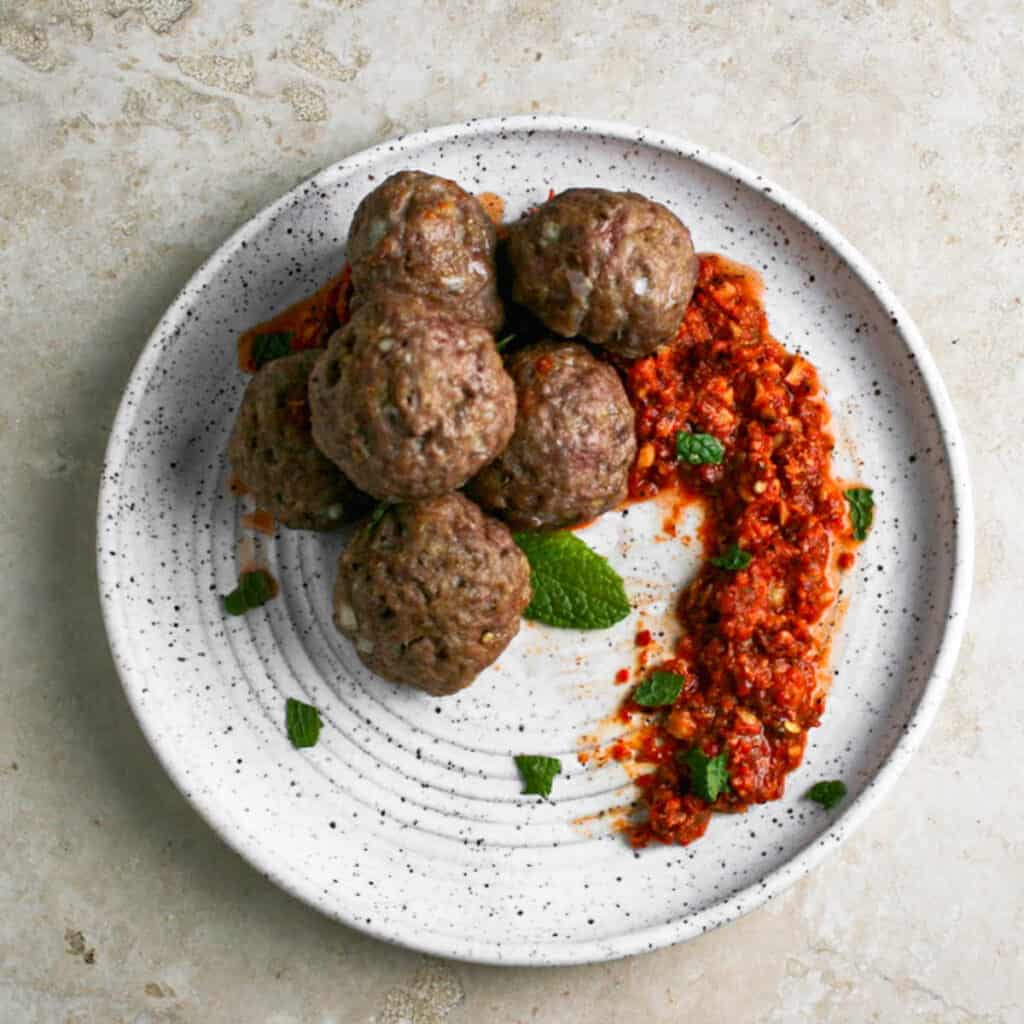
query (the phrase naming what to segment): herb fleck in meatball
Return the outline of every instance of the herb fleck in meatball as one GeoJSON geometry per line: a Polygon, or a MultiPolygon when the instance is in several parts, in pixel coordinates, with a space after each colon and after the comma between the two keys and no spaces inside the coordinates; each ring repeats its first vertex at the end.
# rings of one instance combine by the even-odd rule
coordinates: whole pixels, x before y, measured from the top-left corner
{"type": "Polygon", "coordinates": [[[359,486],[379,499],[410,500],[441,495],[458,488],[505,448],[514,428],[516,394],[491,335],[485,329],[455,317],[443,309],[405,295],[387,295],[361,308],[341,331],[336,332],[314,369],[310,383],[313,433],[318,445],[359,486]]]}
{"type": "Polygon", "coordinates": [[[442,497],[388,508],[378,522],[367,522],[340,558],[334,597],[334,619],[339,630],[351,639],[362,662],[379,676],[439,695],[451,694],[465,687],[506,648],[519,629],[521,614],[531,599],[529,565],[505,525],[483,514],[476,505],[456,493],[442,497]]]}
{"type": "Polygon", "coordinates": [[[370,301],[385,291],[406,291],[445,306],[453,312],[495,332],[504,318],[496,288],[494,227],[478,200],[452,181],[417,171],[404,171],[391,176],[362,200],[354,216],[348,239],[347,255],[352,268],[355,305],[370,301]]]}
{"type": "Polygon", "coordinates": [[[635,193],[585,188],[564,191],[510,227],[507,252],[514,274],[513,297],[537,315],[549,329],[564,337],[580,336],[621,355],[632,359],[649,353],[675,336],[695,287],[698,264],[688,229],[669,209],[635,193]]]}
{"type": "Polygon", "coordinates": [[[330,530],[366,511],[367,497],[360,494],[338,467],[315,447],[311,432],[307,388],[309,375],[319,353],[310,350],[279,358],[265,364],[253,377],[244,396],[227,452],[235,475],[250,492],[256,503],[287,527],[299,529],[330,530]]]}
{"type": "Polygon", "coordinates": [[[548,342],[525,348],[510,357],[507,368],[515,383],[518,403],[515,433],[505,451],[474,478],[469,487],[470,495],[517,526],[531,528],[554,527],[586,521],[615,506],[626,497],[629,471],[636,453],[634,413],[617,372],[608,364],[596,359],[583,345],[567,342],[548,342]]]}

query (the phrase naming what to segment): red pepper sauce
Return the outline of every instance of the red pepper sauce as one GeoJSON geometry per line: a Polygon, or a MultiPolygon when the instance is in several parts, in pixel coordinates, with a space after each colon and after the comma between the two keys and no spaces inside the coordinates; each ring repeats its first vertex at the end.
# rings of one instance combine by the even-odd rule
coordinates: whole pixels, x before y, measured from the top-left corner
{"type": "MultiPolygon", "coordinates": [[[[809,729],[819,724],[827,690],[828,620],[837,595],[835,568],[840,548],[849,549],[851,536],[842,488],[832,475],[830,418],[814,367],[770,337],[757,273],[714,254],[702,256],[697,288],[675,342],[625,368],[627,387],[637,413],[638,457],[630,481],[630,496],[642,500],[668,489],[705,506],[703,540],[708,556],[720,555],[735,543],[752,557],[745,569],[727,570],[706,562],[682,593],[676,612],[682,631],[674,656],[662,666],[687,680],[674,705],[659,712],[642,755],[658,765],[640,781],[646,820],[630,829],[632,844],[693,842],[707,829],[712,811],[735,811],[782,796],[786,776],[801,762],[809,729]],[[728,753],[729,788],[711,804],[692,791],[683,754],[695,746],[709,757],[728,753]],[[714,435],[726,449],[721,464],[691,466],[676,459],[675,438],[679,430],[714,435]]],[[[646,711],[627,701],[626,711],[646,711]]]]}
{"type": "Polygon", "coordinates": [[[327,282],[319,289],[268,320],[244,332],[238,338],[238,364],[242,372],[253,373],[257,369],[253,357],[253,347],[257,336],[269,334],[288,334],[291,352],[324,347],[330,334],[349,320],[349,306],[352,288],[350,267],[346,264],[342,271],[327,282]]]}
{"type": "MultiPolygon", "coordinates": [[[[350,268],[347,263],[340,273],[329,280],[319,289],[268,320],[249,329],[239,336],[237,346],[239,368],[244,372],[253,373],[258,369],[253,356],[254,343],[260,335],[283,333],[289,335],[289,348],[293,352],[325,346],[330,334],[348,321],[350,314],[349,307],[352,289],[350,268]]],[[[287,416],[301,429],[310,430],[310,414],[307,397],[304,393],[287,401],[287,416]]],[[[266,510],[257,509],[254,513],[241,517],[241,526],[272,536],[277,526],[273,518],[266,510]]],[[[232,477],[230,487],[233,494],[242,496],[248,493],[248,488],[238,478],[232,477]]]]}

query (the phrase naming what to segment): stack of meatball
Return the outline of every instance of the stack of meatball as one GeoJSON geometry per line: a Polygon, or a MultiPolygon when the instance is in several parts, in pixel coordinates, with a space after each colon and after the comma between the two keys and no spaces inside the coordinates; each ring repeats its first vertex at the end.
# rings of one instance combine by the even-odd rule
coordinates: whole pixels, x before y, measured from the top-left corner
{"type": "MultiPolygon", "coordinates": [[[[328,530],[367,509],[366,494],[382,503],[341,555],[334,597],[335,621],[368,667],[383,677],[443,696],[467,686],[515,637],[531,595],[529,566],[507,527],[548,530],[590,520],[623,501],[636,448],[633,411],[616,370],[581,342],[541,338],[503,359],[494,339],[506,316],[498,293],[495,228],[478,201],[451,181],[414,170],[393,175],[363,199],[352,222],[347,250],[353,282],[352,316],[320,352],[302,352],[274,360],[259,370],[247,390],[228,452],[237,477],[285,527],[328,530]]],[[[636,194],[574,188],[557,196],[510,226],[506,253],[513,298],[560,338],[580,338],[629,359],[645,355],[675,335],[695,285],[697,264],[688,230],[669,210],[636,194]]]]}

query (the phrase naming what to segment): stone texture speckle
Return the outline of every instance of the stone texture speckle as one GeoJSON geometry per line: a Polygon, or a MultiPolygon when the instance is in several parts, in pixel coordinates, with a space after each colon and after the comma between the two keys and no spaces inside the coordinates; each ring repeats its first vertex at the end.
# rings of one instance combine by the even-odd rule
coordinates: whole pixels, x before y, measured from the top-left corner
{"type": "Polygon", "coordinates": [[[147,26],[155,32],[161,34],[166,33],[192,9],[192,0],[107,0],[106,9],[107,13],[116,19],[132,13],[141,18],[147,26]]]}
{"type": "Polygon", "coordinates": [[[462,1002],[464,994],[460,981],[452,969],[438,962],[420,968],[408,983],[398,985],[387,992],[378,1013],[373,1016],[374,1024],[444,1024],[449,1020],[452,1010],[462,1002]]]}
{"type": "Polygon", "coordinates": [[[318,88],[301,84],[294,84],[286,88],[283,93],[284,97],[290,105],[297,120],[305,122],[322,122],[328,120],[328,111],[326,99],[324,92],[318,88]]]}
{"type": "Polygon", "coordinates": [[[233,101],[200,92],[174,79],[152,77],[144,89],[127,88],[122,110],[124,122],[131,127],[151,126],[169,128],[181,133],[192,133],[199,127],[226,139],[240,127],[240,116],[233,101]]]}
{"type": "Polygon", "coordinates": [[[204,257],[255,210],[322,165],[397,132],[498,112],[573,112],[645,123],[690,136],[773,175],[829,218],[872,259],[910,308],[941,366],[969,440],[979,517],[978,573],[968,642],[939,720],[894,795],[838,855],[765,909],[686,946],[619,963],[561,970],[450,967],[465,998],[442,1012],[444,1024],[626,1020],[639,1011],[653,1024],[689,1019],[837,1022],[925,1020],[933,1024],[1014,1024],[1022,1020],[1024,881],[1022,866],[1024,780],[1015,769],[1024,701],[1017,678],[1024,474],[1017,449],[1024,430],[1024,303],[1019,169],[1024,146],[1024,44],[1013,4],[792,0],[750,10],[732,3],[597,3],[431,0],[416,18],[396,18],[391,5],[332,0],[301,5],[135,0],[24,3],[0,2],[0,355],[7,385],[0,393],[0,550],[5,713],[0,719],[0,1020],[31,1024],[106,1022],[370,1022],[416,991],[423,959],[334,925],[280,892],[218,842],[164,777],[125,706],[103,637],[95,593],[92,514],[103,449],[123,382],[154,323],[204,257]],[[226,97],[176,64],[214,52],[253,63],[253,89],[226,97]],[[364,49],[368,64],[347,83],[279,59],[312,32],[344,68],[364,49]],[[303,120],[280,95],[304,74],[315,77],[324,120],[303,120]],[[96,963],[66,953],[65,931],[81,932],[96,963]]]}
{"type": "Polygon", "coordinates": [[[344,82],[350,82],[368,62],[369,56],[366,50],[356,49],[350,64],[344,64],[333,54],[322,46],[316,35],[308,35],[288,51],[289,60],[296,66],[318,77],[344,82]]]}
{"type": "Polygon", "coordinates": [[[64,934],[66,950],[70,955],[81,958],[83,963],[91,965],[95,963],[95,949],[87,945],[82,931],[71,929],[66,929],[64,934]]]}
{"type": "Polygon", "coordinates": [[[251,90],[255,76],[253,57],[233,58],[215,54],[205,54],[198,56],[184,56],[178,59],[178,66],[182,73],[208,86],[238,93],[246,93],[251,90]]]}
{"type": "Polygon", "coordinates": [[[51,50],[47,33],[42,28],[29,26],[18,22],[8,17],[0,22],[0,48],[35,70],[45,72],[54,70],[61,61],[51,50]]]}

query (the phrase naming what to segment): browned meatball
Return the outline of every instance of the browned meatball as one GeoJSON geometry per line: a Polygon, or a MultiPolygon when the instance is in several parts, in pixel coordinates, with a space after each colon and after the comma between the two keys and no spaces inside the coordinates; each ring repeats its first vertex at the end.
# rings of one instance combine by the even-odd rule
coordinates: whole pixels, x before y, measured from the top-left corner
{"type": "Polygon", "coordinates": [[[391,176],[362,200],[354,215],[348,238],[347,255],[352,268],[355,306],[370,301],[385,291],[406,291],[445,306],[460,315],[496,332],[504,317],[495,284],[495,228],[478,201],[451,180],[417,171],[404,171],[391,176]]]}
{"type": "Polygon", "coordinates": [[[649,354],[676,334],[695,287],[698,264],[688,229],[669,209],[638,194],[586,188],[564,191],[512,226],[508,240],[508,256],[514,272],[513,297],[537,315],[552,332],[567,337],[581,336],[626,357],[634,358],[649,354]]]}
{"type": "Polygon", "coordinates": [[[314,436],[319,447],[361,488],[380,499],[409,500],[437,496],[458,488],[505,448],[514,428],[516,393],[489,332],[419,300],[391,294],[361,308],[343,329],[335,333],[311,374],[310,393],[314,436]]]}
{"type": "Polygon", "coordinates": [[[477,506],[456,493],[439,498],[388,508],[378,523],[368,522],[341,556],[334,596],[334,619],[339,630],[351,639],[362,662],[379,676],[442,696],[464,688],[505,649],[519,628],[521,614],[531,599],[529,564],[504,525],[482,513],[477,506]]]}
{"type": "Polygon", "coordinates": [[[636,452],[634,413],[616,370],[592,356],[583,345],[566,342],[550,342],[531,346],[512,355],[507,366],[517,390],[518,410],[515,432],[506,450],[469,483],[470,496],[516,525],[529,528],[552,527],[584,522],[615,506],[626,497],[628,474],[636,452]]]}
{"type": "Polygon", "coordinates": [[[315,447],[311,432],[307,390],[308,378],[319,353],[311,350],[279,358],[264,365],[254,376],[245,393],[227,452],[236,477],[250,491],[256,503],[287,527],[299,529],[330,530],[366,511],[368,498],[360,494],[337,466],[315,447]]]}

